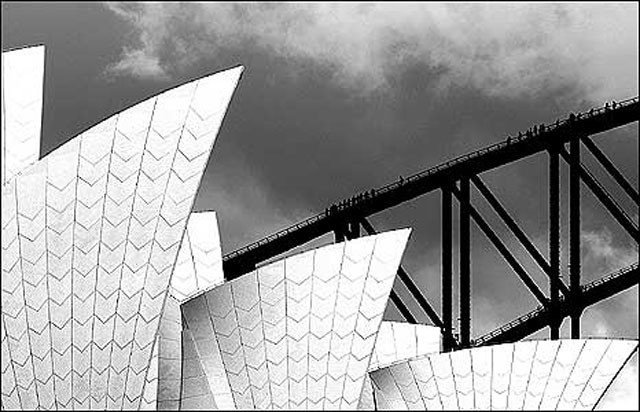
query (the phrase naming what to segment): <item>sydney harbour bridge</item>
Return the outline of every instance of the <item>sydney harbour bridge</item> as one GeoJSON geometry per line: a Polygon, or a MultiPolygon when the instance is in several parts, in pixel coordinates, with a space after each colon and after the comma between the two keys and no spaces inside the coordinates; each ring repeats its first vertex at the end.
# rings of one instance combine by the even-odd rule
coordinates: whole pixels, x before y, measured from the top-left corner
{"type": "MultiPolygon", "coordinates": [[[[528,130],[505,140],[453,159],[387,185],[358,194],[337,204],[319,214],[223,256],[225,276],[231,279],[253,270],[262,262],[328,233],[334,233],[336,242],[359,237],[362,233],[375,234],[376,230],[369,221],[368,217],[433,192],[439,192],[441,199],[441,315],[426,298],[410,274],[400,266],[397,275],[402,283],[393,287],[404,286],[433,324],[441,328],[445,350],[518,341],[548,326],[551,339],[558,339],[561,322],[568,316],[571,321],[571,338],[580,338],[580,316],[586,308],[639,284],[638,261],[611,273],[603,273],[600,278],[589,283],[581,283],[580,214],[580,194],[582,185],[596,198],[632,240],[640,241],[639,223],[630,216],[638,215],[639,193],[592,138],[607,139],[607,131],[638,122],[640,115],[638,96],[624,101],[608,103],[604,106],[568,116],[551,124],[534,125],[528,130]],[[470,228],[472,220],[489,240],[522,283],[540,303],[537,308],[485,335],[474,338],[470,336],[471,324],[472,284],[470,228]],[[535,155],[547,157],[549,174],[548,189],[548,259],[537,247],[483,180],[480,174],[535,155]],[[539,286],[469,200],[472,186],[482,195],[548,278],[548,285],[539,286]],[[569,276],[561,271],[560,162],[565,162],[569,168],[569,276]],[[636,210],[626,211],[580,159],[581,146],[585,148],[636,206],[636,210]],[[459,271],[459,337],[454,336],[452,315],[453,249],[453,198],[459,203],[458,231],[459,271]]],[[[395,289],[389,298],[408,323],[417,323],[416,319],[395,289]]]]}

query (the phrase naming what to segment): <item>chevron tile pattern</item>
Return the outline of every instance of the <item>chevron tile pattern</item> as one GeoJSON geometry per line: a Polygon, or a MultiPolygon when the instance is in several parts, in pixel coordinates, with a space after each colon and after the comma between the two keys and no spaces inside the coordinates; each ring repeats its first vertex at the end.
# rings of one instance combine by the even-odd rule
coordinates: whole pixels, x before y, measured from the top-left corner
{"type": "Polygon", "coordinates": [[[541,410],[594,409],[618,372],[638,347],[638,340],[588,339],[584,340],[530,341],[477,348],[415,358],[370,373],[378,409],[466,409],[541,410]]]}
{"type": "Polygon", "coordinates": [[[240,409],[278,408],[283,409],[353,409],[357,408],[380,323],[410,230],[405,229],[331,245],[275,262],[246,275],[216,287],[182,305],[184,319],[194,336],[196,351],[216,358],[211,360],[201,360],[211,393],[220,409],[227,407],[217,400],[228,393],[225,385],[227,381],[234,406],[240,409]],[[214,392],[221,387],[226,389],[219,395],[214,392]]]}
{"type": "MultiPolygon", "coordinates": [[[[158,370],[158,378],[149,373],[156,342],[160,344],[157,352],[159,361],[163,359],[163,342],[157,336],[173,269],[195,195],[217,133],[242,70],[238,67],[175,88],[134,106],[98,124],[26,169],[2,186],[2,350],[8,354],[2,365],[2,401],[4,407],[17,406],[23,409],[45,408],[100,409],[139,408],[147,384],[162,386],[164,371],[158,370]]],[[[154,400],[146,396],[145,405],[154,400]]]]}
{"type": "MultiPolygon", "coordinates": [[[[368,370],[373,371],[403,361],[429,354],[435,354],[440,352],[441,342],[440,328],[428,325],[412,324],[401,322],[382,321],[372,355],[368,370]]],[[[360,410],[375,410],[374,389],[368,374],[365,381],[358,408],[360,410]]]]}
{"type": "Polygon", "coordinates": [[[183,302],[197,293],[222,283],[224,279],[222,268],[222,253],[216,213],[212,212],[195,212],[190,215],[185,235],[178,254],[178,259],[171,283],[171,293],[179,302],[183,302]]]}
{"type": "Polygon", "coordinates": [[[27,166],[37,161],[39,157],[43,96],[44,66],[45,46],[32,46],[2,53],[2,113],[1,156],[0,169],[2,174],[1,179],[3,184],[21,171],[27,166]]]}
{"type": "Polygon", "coordinates": [[[155,410],[178,410],[180,401],[180,391],[182,379],[182,322],[179,302],[169,294],[166,300],[165,307],[160,320],[159,332],[156,338],[152,360],[145,381],[145,389],[141,403],[140,409],[155,410]]]}
{"type": "Polygon", "coordinates": [[[400,322],[382,321],[369,367],[369,372],[384,367],[385,367],[397,362],[429,354],[435,354],[440,352],[441,340],[441,335],[440,328],[433,326],[400,322]]]}

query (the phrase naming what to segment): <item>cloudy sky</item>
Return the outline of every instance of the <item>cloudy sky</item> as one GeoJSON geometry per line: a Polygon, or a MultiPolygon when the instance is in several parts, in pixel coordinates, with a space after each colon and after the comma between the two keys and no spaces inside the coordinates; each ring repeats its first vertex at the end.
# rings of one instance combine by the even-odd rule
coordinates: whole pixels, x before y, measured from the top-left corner
{"type": "MultiPolygon", "coordinates": [[[[528,127],[614,100],[638,95],[638,3],[604,4],[216,4],[2,3],[2,50],[38,43],[46,45],[45,92],[42,156],[98,121],[166,88],[241,63],[246,69],[214,149],[194,208],[217,210],[225,253],[303,219],[352,194],[379,186],[497,141],[528,127]]],[[[536,307],[536,302],[479,231],[473,227],[473,336],[479,336],[536,307]]],[[[440,198],[436,192],[371,218],[378,230],[411,226],[414,230],[403,263],[436,308],[440,306],[439,286],[440,198]]],[[[547,250],[546,156],[541,154],[482,176],[543,252],[547,250]]],[[[583,279],[589,281],[638,259],[637,247],[584,188],[582,229],[583,279]]],[[[584,336],[638,337],[638,287],[587,310],[583,318],[584,336]]],[[[638,185],[638,124],[634,124],[593,138],[637,189],[638,185]]],[[[600,407],[638,409],[638,359],[636,354],[600,407]]],[[[473,201],[545,291],[548,287],[544,276],[475,192],[473,201]]],[[[584,153],[585,161],[632,215],[639,212],[584,153]]],[[[567,171],[563,164],[563,223],[567,216],[567,171]]],[[[563,272],[568,265],[565,224],[563,231],[563,272]]],[[[393,307],[387,309],[387,319],[399,318],[393,307]]],[[[412,305],[413,312],[423,321],[427,319],[412,305]]],[[[563,336],[568,336],[568,320],[563,324],[563,336]]],[[[547,338],[547,329],[532,337],[547,338]]],[[[332,241],[328,236],[313,245],[332,241]]]]}

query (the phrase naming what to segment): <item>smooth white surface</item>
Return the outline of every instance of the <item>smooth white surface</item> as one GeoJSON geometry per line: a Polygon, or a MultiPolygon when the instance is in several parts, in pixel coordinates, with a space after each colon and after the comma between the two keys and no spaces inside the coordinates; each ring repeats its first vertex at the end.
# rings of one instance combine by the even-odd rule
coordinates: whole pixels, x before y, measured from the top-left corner
{"type": "MultiPolygon", "coordinates": [[[[356,409],[358,404],[377,333],[399,263],[410,231],[405,229],[362,238],[321,248],[291,257],[260,268],[256,271],[221,285],[183,304],[183,315],[193,334],[197,324],[199,337],[195,335],[196,349],[200,339],[217,342],[222,361],[222,371],[226,376],[236,407],[240,409],[267,408],[301,409],[320,408],[356,409]]],[[[209,371],[205,370],[211,392],[214,387],[210,375],[220,375],[220,364],[209,371]]]]}
{"type": "Polygon", "coordinates": [[[171,281],[171,295],[182,303],[195,294],[224,282],[224,277],[222,269],[222,253],[217,220],[215,212],[195,212],[190,215],[187,227],[178,255],[178,260],[171,281]]]}
{"type": "Polygon", "coordinates": [[[477,409],[540,410],[593,409],[616,374],[638,347],[638,342],[633,340],[586,339],[582,340],[537,341],[520,342],[426,356],[402,362],[370,372],[374,389],[379,409],[477,409]]]}
{"type": "Polygon", "coordinates": [[[39,159],[42,112],[45,46],[32,46],[2,53],[2,137],[0,169],[2,173],[1,180],[3,184],[28,166],[39,159]]]}
{"type": "Polygon", "coordinates": [[[23,409],[47,408],[103,409],[138,408],[147,384],[157,380],[147,376],[171,275],[196,192],[222,119],[242,69],[234,68],[175,88],[132,107],[98,124],[70,141],[5,184],[2,189],[2,319],[6,336],[2,345],[9,354],[10,366],[3,365],[2,405],[15,405],[15,392],[23,409]]]}

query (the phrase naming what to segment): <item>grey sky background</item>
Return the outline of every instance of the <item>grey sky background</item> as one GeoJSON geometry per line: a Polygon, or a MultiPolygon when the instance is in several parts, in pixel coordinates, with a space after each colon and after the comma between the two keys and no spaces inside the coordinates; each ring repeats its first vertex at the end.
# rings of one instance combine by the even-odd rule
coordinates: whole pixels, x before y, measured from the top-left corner
{"type": "MultiPolygon", "coordinates": [[[[43,156],[94,123],[158,92],[188,80],[238,64],[246,68],[214,148],[194,209],[217,211],[225,254],[320,211],[341,199],[387,183],[500,140],[536,124],[553,122],[569,113],[638,95],[638,3],[578,4],[186,4],[2,3],[2,50],[33,44],[46,44],[43,156]]],[[[536,307],[536,302],[475,226],[473,231],[473,336],[479,336],[536,307]]],[[[378,230],[412,226],[413,232],[402,262],[435,307],[440,307],[440,195],[435,192],[371,218],[378,230]]],[[[543,252],[547,252],[547,160],[543,153],[481,176],[543,252]]],[[[639,259],[634,243],[583,187],[582,251],[585,282],[639,259]]],[[[638,287],[588,309],[583,317],[583,336],[638,337],[638,287]]],[[[634,124],[593,138],[637,189],[638,185],[638,124],[634,124]]],[[[600,407],[638,409],[638,359],[636,354],[600,407]]],[[[476,192],[471,199],[545,291],[548,282],[476,192]]],[[[632,215],[639,212],[584,153],[585,161],[632,215]]],[[[566,224],[567,170],[563,164],[563,219],[566,224]]],[[[567,227],[563,227],[563,270],[567,268],[567,227]]],[[[387,319],[399,319],[394,309],[388,308],[387,319]]],[[[328,236],[306,247],[331,242],[328,236]]],[[[564,321],[563,336],[568,336],[569,321],[564,321]]],[[[532,338],[547,338],[546,329],[532,338]]],[[[415,305],[412,312],[427,321],[415,305]]]]}

